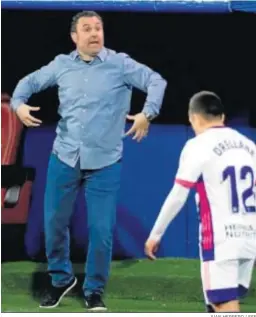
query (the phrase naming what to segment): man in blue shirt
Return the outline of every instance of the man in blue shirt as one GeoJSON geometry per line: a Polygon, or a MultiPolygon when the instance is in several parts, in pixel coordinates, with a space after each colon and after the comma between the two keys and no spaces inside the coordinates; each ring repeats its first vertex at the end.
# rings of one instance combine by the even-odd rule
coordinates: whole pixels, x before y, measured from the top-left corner
{"type": "Polygon", "coordinates": [[[49,162],[44,204],[44,219],[46,252],[49,272],[52,278],[52,288],[42,300],[40,307],[57,307],[61,300],[75,285],[77,281],[73,273],[69,255],[69,223],[75,199],[80,185],[84,185],[88,215],[89,244],[86,265],[86,277],[83,288],[87,310],[107,310],[101,298],[109,275],[112,253],[113,230],[116,218],[116,206],[120,180],[122,149],[122,140],[125,135],[133,135],[133,139],[140,141],[147,135],[150,121],[159,114],[167,82],[158,74],[146,66],[137,62],[124,53],[118,53],[104,47],[103,21],[96,12],[84,11],[74,17],[71,24],[71,37],[77,48],[68,55],[60,54],[47,65],[21,79],[13,94],[11,104],[21,121],[28,127],[38,127],[42,122],[30,114],[30,111],[38,111],[39,107],[31,107],[25,104],[31,95],[52,86],[58,86],[60,120],[56,129],[57,134],[49,162]],[[148,94],[142,112],[132,116],[128,116],[133,86],[148,94]],[[134,122],[128,133],[124,134],[126,117],[134,122]]]}

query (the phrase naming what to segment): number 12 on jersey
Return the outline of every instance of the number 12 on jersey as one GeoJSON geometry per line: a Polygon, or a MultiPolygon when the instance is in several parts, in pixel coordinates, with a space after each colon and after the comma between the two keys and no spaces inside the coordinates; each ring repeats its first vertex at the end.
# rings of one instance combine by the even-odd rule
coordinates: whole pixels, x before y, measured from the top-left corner
{"type": "Polygon", "coordinates": [[[254,179],[255,181],[253,169],[249,166],[244,166],[239,170],[238,170],[233,166],[228,166],[223,172],[223,181],[224,181],[229,178],[231,189],[231,197],[232,211],[236,213],[240,211],[239,201],[242,201],[244,208],[245,212],[256,212],[256,197],[254,191],[254,179]],[[250,184],[244,191],[240,193],[238,190],[237,183],[248,179],[249,179],[250,184]],[[253,201],[253,205],[248,205],[247,202],[249,199],[253,201]],[[241,197],[238,196],[240,195],[241,197]]]}

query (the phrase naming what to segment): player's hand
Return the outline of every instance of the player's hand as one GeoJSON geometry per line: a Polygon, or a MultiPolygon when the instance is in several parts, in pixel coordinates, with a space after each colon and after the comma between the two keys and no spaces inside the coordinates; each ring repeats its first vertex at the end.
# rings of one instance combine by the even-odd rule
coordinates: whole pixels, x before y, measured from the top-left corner
{"type": "Polygon", "coordinates": [[[16,111],[17,116],[18,116],[22,123],[28,127],[34,127],[41,126],[39,125],[43,122],[30,114],[30,111],[39,111],[40,109],[40,107],[32,107],[25,104],[21,104],[16,111]]]}
{"type": "Polygon", "coordinates": [[[127,119],[133,121],[133,124],[131,128],[126,132],[125,136],[128,136],[134,134],[133,138],[132,139],[137,141],[139,142],[144,138],[147,136],[149,127],[149,122],[146,117],[144,113],[139,113],[135,115],[127,115],[127,119]]]}
{"type": "Polygon", "coordinates": [[[149,238],[147,241],[146,240],[144,251],[145,249],[145,253],[149,259],[154,260],[156,260],[156,258],[155,254],[157,251],[159,247],[160,243],[160,241],[157,241],[149,238]]]}

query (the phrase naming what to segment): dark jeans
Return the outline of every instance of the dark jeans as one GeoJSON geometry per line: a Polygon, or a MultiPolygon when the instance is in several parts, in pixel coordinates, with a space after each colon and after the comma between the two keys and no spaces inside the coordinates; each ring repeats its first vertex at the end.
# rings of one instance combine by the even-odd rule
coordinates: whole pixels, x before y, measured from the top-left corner
{"type": "Polygon", "coordinates": [[[83,287],[84,294],[88,295],[94,292],[102,294],[109,275],[112,253],[112,249],[113,231],[116,219],[116,209],[118,192],[120,185],[121,163],[120,161],[109,166],[98,170],[80,170],[79,163],[74,169],[62,162],[55,154],[51,154],[48,169],[45,197],[44,221],[45,233],[46,253],[48,261],[48,269],[52,278],[52,284],[55,286],[63,286],[69,283],[73,278],[72,265],[70,261],[70,247],[69,225],[75,199],[80,185],[83,184],[87,203],[89,244],[85,271],[86,277],[83,287]]]}

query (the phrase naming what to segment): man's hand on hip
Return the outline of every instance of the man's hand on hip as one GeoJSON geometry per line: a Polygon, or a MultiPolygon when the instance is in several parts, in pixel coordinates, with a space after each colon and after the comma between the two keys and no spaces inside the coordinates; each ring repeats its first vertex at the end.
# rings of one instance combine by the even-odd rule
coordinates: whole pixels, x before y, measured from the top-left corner
{"type": "Polygon", "coordinates": [[[16,111],[16,113],[19,118],[22,122],[22,123],[28,127],[34,127],[41,126],[39,125],[43,122],[30,114],[30,111],[39,111],[40,109],[40,107],[32,107],[25,104],[21,104],[16,111]]]}
{"type": "Polygon", "coordinates": [[[139,113],[135,115],[127,115],[127,119],[133,121],[133,124],[131,128],[126,132],[125,136],[128,136],[133,134],[134,132],[133,140],[137,140],[139,142],[144,138],[146,137],[148,133],[149,125],[150,124],[146,117],[144,113],[139,113]]]}

